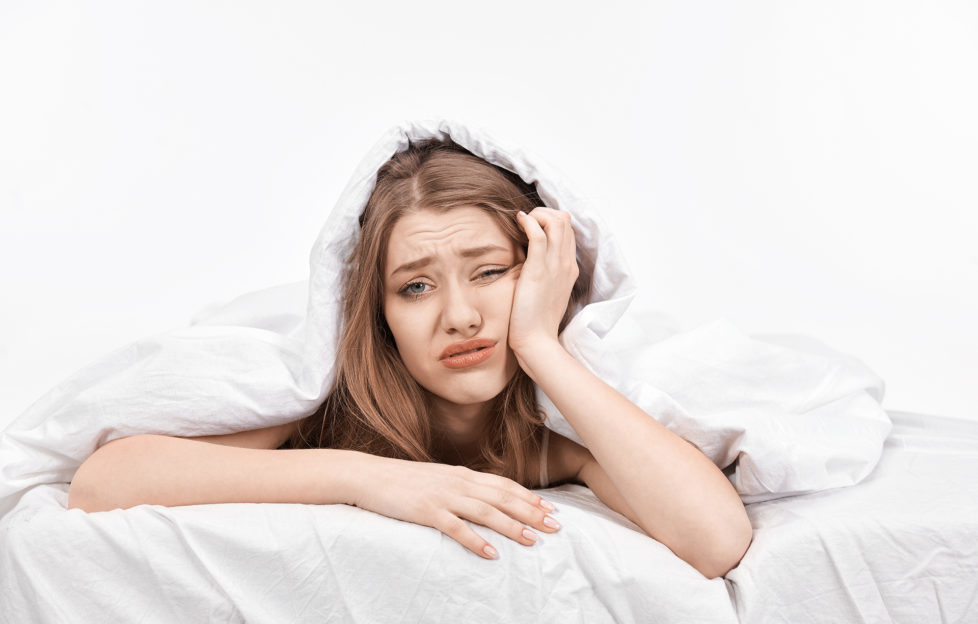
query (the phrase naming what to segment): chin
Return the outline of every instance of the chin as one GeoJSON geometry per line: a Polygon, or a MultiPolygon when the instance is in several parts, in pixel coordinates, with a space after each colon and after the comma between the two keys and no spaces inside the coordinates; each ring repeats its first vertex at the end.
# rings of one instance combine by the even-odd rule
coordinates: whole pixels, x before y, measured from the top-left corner
{"type": "Polygon", "coordinates": [[[508,381],[497,379],[490,380],[460,379],[449,386],[441,386],[434,384],[427,390],[445,400],[458,405],[468,405],[486,402],[498,396],[506,387],[508,381]]]}
{"type": "Polygon", "coordinates": [[[476,370],[461,372],[433,372],[422,386],[432,394],[444,400],[457,405],[468,405],[484,403],[497,397],[513,379],[518,369],[514,359],[513,365],[480,371],[476,370]]]}
{"type": "MultiPolygon", "coordinates": [[[[470,405],[484,403],[497,397],[513,379],[519,368],[514,355],[509,351],[503,363],[496,363],[491,367],[458,370],[454,371],[443,368],[440,364],[436,367],[419,367],[423,377],[415,376],[420,385],[429,393],[443,400],[456,405],[470,405]]],[[[414,376],[414,371],[408,369],[414,376]]]]}

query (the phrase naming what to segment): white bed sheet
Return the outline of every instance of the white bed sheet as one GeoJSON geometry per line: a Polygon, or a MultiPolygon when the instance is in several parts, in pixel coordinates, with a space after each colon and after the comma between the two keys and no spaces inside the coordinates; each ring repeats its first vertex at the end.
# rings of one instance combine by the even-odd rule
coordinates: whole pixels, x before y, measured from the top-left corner
{"type": "Polygon", "coordinates": [[[14,511],[0,520],[0,602],[5,608],[0,620],[49,622],[92,621],[161,622],[206,620],[228,622],[336,621],[471,622],[849,622],[978,622],[978,423],[890,411],[894,426],[878,466],[866,480],[854,486],[747,505],[756,534],[743,562],[723,579],[709,580],[596,499],[586,487],[568,485],[541,491],[557,504],[562,530],[527,549],[473,523],[473,528],[496,544],[502,557],[495,561],[482,560],[435,530],[347,506],[244,504],[167,507],[149,505],[92,514],[67,509],[67,484],[34,486],[14,511]]]}
{"type": "Polygon", "coordinates": [[[583,622],[695,622],[731,624],[737,621],[722,578],[709,580],[621,516],[600,504],[588,488],[572,484],[540,491],[559,508],[553,515],[564,525],[558,533],[542,536],[534,547],[521,546],[480,525],[471,525],[500,551],[499,560],[483,560],[434,529],[399,521],[346,505],[228,504],[166,508],[152,505],[89,514],[67,508],[67,486],[42,485],[30,489],[16,510],[0,520],[4,549],[0,550],[0,620],[14,622],[393,622],[583,622]]]}
{"type": "Polygon", "coordinates": [[[882,459],[868,478],[853,486],[748,505],[748,511],[755,530],[753,543],[740,565],[725,577],[741,622],[788,622],[800,624],[851,622],[978,622],[978,422],[890,411],[893,429],[886,442],[882,459]]]}

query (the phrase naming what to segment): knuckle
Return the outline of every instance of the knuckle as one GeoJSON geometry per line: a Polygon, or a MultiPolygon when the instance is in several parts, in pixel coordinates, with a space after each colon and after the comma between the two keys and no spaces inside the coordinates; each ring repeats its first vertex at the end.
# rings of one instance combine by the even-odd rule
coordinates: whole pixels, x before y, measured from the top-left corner
{"type": "Polygon", "coordinates": [[[427,524],[430,526],[445,534],[450,535],[451,528],[449,520],[446,514],[438,514],[427,524]]]}
{"type": "Polygon", "coordinates": [[[518,483],[507,477],[501,475],[491,474],[492,481],[492,485],[502,490],[508,490],[514,487],[521,488],[518,483]]]}
{"type": "Polygon", "coordinates": [[[475,515],[483,519],[491,518],[496,510],[494,506],[484,501],[478,500],[473,503],[475,515]]]}
{"type": "Polygon", "coordinates": [[[471,482],[475,473],[466,467],[464,466],[450,466],[446,473],[450,479],[453,486],[461,487],[471,482]]]}
{"type": "Polygon", "coordinates": [[[472,471],[471,480],[477,484],[483,486],[488,485],[492,485],[496,475],[480,471],[472,471]]]}
{"type": "Polygon", "coordinates": [[[532,514],[532,524],[536,527],[546,530],[547,526],[543,523],[548,514],[544,511],[536,508],[532,514]]]}
{"type": "Polygon", "coordinates": [[[438,526],[434,527],[464,547],[481,556],[484,554],[482,549],[486,544],[485,540],[469,527],[465,521],[451,514],[447,514],[439,521],[438,526]]]}
{"type": "Polygon", "coordinates": [[[457,517],[451,514],[447,514],[442,519],[438,521],[438,526],[434,527],[443,533],[457,539],[464,535],[468,528],[464,521],[457,517]]]}
{"type": "Polygon", "coordinates": [[[499,492],[497,500],[500,505],[508,507],[522,498],[515,493],[511,490],[505,489],[499,492]]]}
{"type": "Polygon", "coordinates": [[[508,522],[508,527],[505,534],[508,537],[516,541],[520,541],[524,540],[523,531],[525,527],[524,523],[518,521],[513,519],[508,522]]]}

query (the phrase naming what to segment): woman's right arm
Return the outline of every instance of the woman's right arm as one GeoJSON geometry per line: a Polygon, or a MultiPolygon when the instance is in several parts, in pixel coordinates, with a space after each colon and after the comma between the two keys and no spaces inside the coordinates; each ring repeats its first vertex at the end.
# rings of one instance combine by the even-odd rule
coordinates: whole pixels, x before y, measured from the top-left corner
{"type": "Polygon", "coordinates": [[[184,438],[146,434],[114,440],[101,447],[80,466],[70,485],[68,507],[93,512],[150,504],[173,506],[218,503],[267,503],[348,504],[401,520],[435,528],[484,558],[495,558],[495,553],[484,548],[491,545],[462,520],[468,520],[487,527],[523,545],[530,546],[537,540],[530,528],[550,534],[558,529],[544,524],[548,510],[541,497],[510,479],[457,466],[380,457],[356,451],[332,449],[300,449],[276,450],[231,446],[184,438]]]}
{"type": "Polygon", "coordinates": [[[354,498],[352,487],[363,452],[330,449],[267,450],[225,445],[169,436],[144,434],[115,440],[101,447],[86,460],[76,472],[70,486],[68,507],[91,512],[149,504],[168,506],[240,502],[263,503],[351,504],[354,498]]]}

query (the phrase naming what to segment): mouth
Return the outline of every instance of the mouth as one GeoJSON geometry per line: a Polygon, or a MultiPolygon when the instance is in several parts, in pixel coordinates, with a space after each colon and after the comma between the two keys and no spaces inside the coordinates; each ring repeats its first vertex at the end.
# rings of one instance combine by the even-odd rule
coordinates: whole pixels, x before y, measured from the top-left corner
{"type": "Polygon", "coordinates": [[[441,354],[439,359],[443,360],[455,357],[470,356],[476,353],[492,348],[496,345],[496,341],[487,339],[471,339],[469,340],[461,341],[448,346],[441,354]]]}
{"type": "Polygon", "coordinates": [[[489,347],[481,347],[468,351],[466,351],[454,354],[447,357],[452,358],[462,356],[469,354],[475,353],[482,350],[483,350],[489,347]]]}
{"type": "Polygon", "coordinates": [[[462,368],[468,368],[482,363],[489,359],[496,350],[496,344],[492,344],[482,347],[476,347],[462,351],[457,351],[441,359],[441,363],[447,368],[457,369],[462,368]]]}

